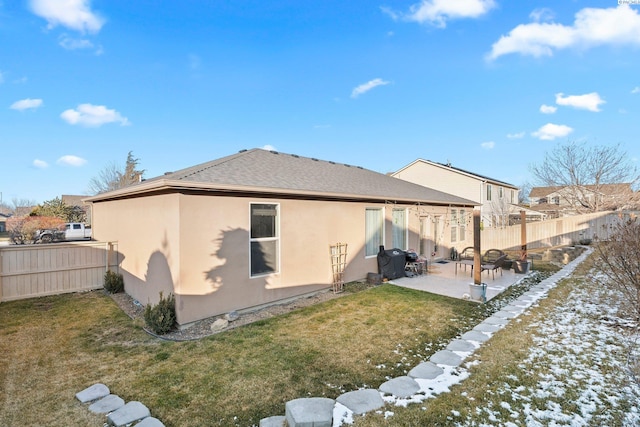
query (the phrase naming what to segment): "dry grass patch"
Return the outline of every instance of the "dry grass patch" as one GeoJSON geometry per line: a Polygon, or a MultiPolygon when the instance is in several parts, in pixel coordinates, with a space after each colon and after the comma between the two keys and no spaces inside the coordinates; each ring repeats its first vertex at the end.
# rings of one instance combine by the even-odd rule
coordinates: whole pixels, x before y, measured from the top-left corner
{"type": "Polygon", "coordinates": [[[112,300],[101,292],[68,295],[7,303],[0,305],[0,357],[8,363],[0,364],[0,425],[98,425],[102,418],[89,416],[85,407],[75,401],[75,393],[96,382],[103,382],[124,399],[142,401],[166,426],[251,425],[268,416],[283,414],[285,401],[306,396],[336,397],[344,392],[367,386],[377,387],[389,377],[401,375],[474,325],[487,314],[481,305],[388,285],[383,285],[192,342],[166,342],[150,337],[121,312],[112,300]]]}

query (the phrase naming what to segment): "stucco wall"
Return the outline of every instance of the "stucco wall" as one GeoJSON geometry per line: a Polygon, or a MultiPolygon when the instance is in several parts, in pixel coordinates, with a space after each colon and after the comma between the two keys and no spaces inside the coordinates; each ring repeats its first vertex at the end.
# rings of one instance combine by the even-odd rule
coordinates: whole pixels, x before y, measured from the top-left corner
{"type": "MultiPolygon", "coordinates": [[[[94,236],[100,240],[116,240],[123,258],[122,265],[127,292],[143,304],[158,302],[158,291],[174,293],[176,297],[178,322],[183,324],[208,317],[264,304],[330,287],[332,281],[329,246],[338,242],[348,243],[348,251],[345,281],[365,278],[368,272],[377,272],[377,257],[365,257],[365,208],[383,206],[385,214],[385,247],[390,248],[392,240],[392,208],[403,207],[394,205],[283,199],[267,199],[202,195],[170,194],[117,201],[101,202],[94,205],[94,236]],[[258,277],[250,277],[250,203],[279,203],[280,227],[280,268],[277,273],[258,277]]],[[[444,214],[447,208],[416,207],[411,204],[408,208],[408,248],[419,248],[420,215],[437,211],[444,214]]]]}

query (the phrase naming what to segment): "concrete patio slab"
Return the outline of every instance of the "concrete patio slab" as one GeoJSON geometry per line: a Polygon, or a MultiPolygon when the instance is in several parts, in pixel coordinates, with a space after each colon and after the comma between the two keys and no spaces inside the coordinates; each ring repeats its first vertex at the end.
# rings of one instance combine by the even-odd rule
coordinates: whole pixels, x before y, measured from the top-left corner
{"type": "Polygon", "coordinates": [[[286,420],[289,427],[332,427],[333,411],[336,402],[332,399],[315,397],[316,398],[301,398],[290,401],[285,404],[286,420]]]}
{"type": "MultiPolygon", "coordinates": [[[[459,267],[456,274],[456,263],[452,261],[445,261],[442,263],[436,262],[428,264],[428,273],[411,277],[406,277],[395,279],[390,283],[403,287],[434,293],[460,299],[468,299],[470,294],[469,285],[473,283],[473,278],[470,273],[470,269],[465,270],[459,267]]],[[[487,302],[498,295],[506,289],[521,280],[527,276],[515,274],[512,270],[505,270],[502,275],[498,274],[494,280],[491,275],[487,276],[485,272],[481,277],[481,281],[487,284],[486,294],[487,302]]]]}
{"type": "Polygon", "coordinates": [[[412,378],[408,376],[402,376],[390,380],[382,384],[379,389],[383,393],[392,395],[399,398],[407,398],[417,393],[420,389],[420,385],[412,378]]]}
{"type": "Polygon", "coordinates": [[[345,393],[339,396],[336,401],[351,410],[354,414],[358,415],[378,409],[384,406],[384,401],[381,396],[379,391],[374,389],[363,389],[345,393]]]}
{"type": "Polygon", "coordinates": [[[445,372],[442,368],[431,362],[423,362],[418,365],[409,371],[408,375],[413,378],[428,379],[433,379],[445,372]]]}
{"type": "Polygon", "coordinates": [[[110,394],[109,388],[105,384],[97,383],[77,393],[76,392],[76,397],[80,402],[85,403],[102,398],[110,394]]]}

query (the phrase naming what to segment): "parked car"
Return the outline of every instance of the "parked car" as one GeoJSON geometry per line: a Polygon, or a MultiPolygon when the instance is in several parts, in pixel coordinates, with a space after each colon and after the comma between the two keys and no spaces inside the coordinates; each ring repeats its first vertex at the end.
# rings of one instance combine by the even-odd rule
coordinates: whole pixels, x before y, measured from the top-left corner
{"type": "Polygon", "coordinates": [[[65,223],[65,230],[49,229],[39,230],[35,240],[36,243],[48,243],[61,241],[90,240],[92,236],[92,232],[91,227],[81,223],[65,223]]]}

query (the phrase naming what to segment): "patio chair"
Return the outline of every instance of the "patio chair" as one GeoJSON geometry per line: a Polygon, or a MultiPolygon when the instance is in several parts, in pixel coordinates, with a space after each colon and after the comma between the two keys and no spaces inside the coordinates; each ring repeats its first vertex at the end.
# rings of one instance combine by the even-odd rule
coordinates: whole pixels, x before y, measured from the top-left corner
{"type": "Polygon", "coordinates": [[[499,269],[500,271],[501,276],[502,274],[502,266],[507,256],[508,255],[504,254],[503,255],[497,258],[494,262],[490,263],[482,263],[481,266],[481,272],[485,271],[489,272],[490,270],[492,273],[494,281],[495,279],[495,271],[499,269]]]}
{"type": "Polygon", "coordinates": [[[496,249],[490,249],[486,251],[482,257],[482,263],[486,263],[489,264],[494,263],[497,259],[505,254],[502,250],[496,249]]]}
{"type": "Polygon", "coordinates": [[[474,248],[472,247],[465,247],[458,255],[458,260],[473,260],[474,258],[474,248]]]}

